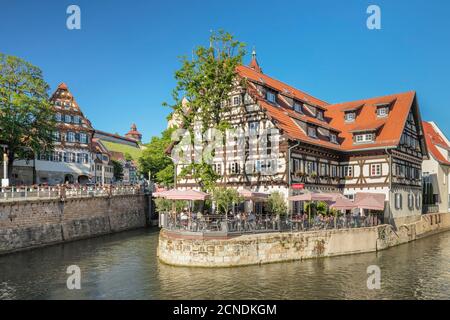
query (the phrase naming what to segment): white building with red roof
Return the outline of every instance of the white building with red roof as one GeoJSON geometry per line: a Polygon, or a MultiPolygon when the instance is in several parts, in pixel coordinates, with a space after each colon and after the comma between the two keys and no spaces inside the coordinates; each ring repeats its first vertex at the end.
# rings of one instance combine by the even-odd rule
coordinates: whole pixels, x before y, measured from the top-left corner
{"type": "Polygon", "coordinates": [[[424,204],[430,208],[430,211],[443,212],[450,211],[450,188],[449,183],[450,161],[450,142],[437,125],[433,122],[425,122],[424,120],[423,125],[427,147],[430,155],[429,159],[423,162],[424,204]]]}
{"type": "MultiPolygon", "coordinates": [[[[281,191],[287,199],[289,195],[306,192],[341,192],[351,198],[360,191],[385,194],[386,203],[384,222],[401,223],[416,219],[422,212],[422,160],[428,158],[417,97],[414,91],[334,104],[328,103],[265,74],[259,65],[254,52],[249,66],[242,65],[237,68],[237,75],[246,85],[237,85],[227,101],[223,101],[224,117],[230,117],[232,126],[247,135],[244,155],[239,152],[237,143],[227,143],[227,148],[235,148],[232,152],[215,155],[212,168],[221,176],[217,184],[260,192],[281,191]],[[263,131],[272,128],[277,129],[280,134],[276,150],[279,155],[278,159],[264,159],[260,153],[248,154],[249,135],[253,132],[259,137],[263,131]],[[266,174],[270,169],[275,174],[266,174]]],[[[177,186],[183,188],[199,187],[195,180],[177,178],[177,186]]],[[[293,211],[298,211],[300,204],[294,204],[293,211]]],[[[181,172],[183,165],[178,165],[177,174],[181,172]]]]}

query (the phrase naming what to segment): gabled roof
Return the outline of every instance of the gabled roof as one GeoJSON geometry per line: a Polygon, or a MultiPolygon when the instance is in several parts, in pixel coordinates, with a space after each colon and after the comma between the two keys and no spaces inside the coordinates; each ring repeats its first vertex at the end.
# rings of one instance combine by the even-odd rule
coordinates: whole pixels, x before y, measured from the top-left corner
{"type": "Polygon", "coordinates": [[[324,114],[331,119],[330,125],[341,130],[340,136],[343,140],[341,144],[342,149],[347,151],[364,149],[378,147],[394,147],[398,145],[402,135],[407,118],[413,104],[415,97],[415,91],[409,92],[342,103],[327,106],[327,110],[324,114]],[[361,145],[357,145],[353,144],[353,134],[357,132],[363,132],[366,131],[377,131],[375,142],[361,145]],[[382,117],[377,117],[377,106],[381,104],[388,104],[392,103],[388,116],[382,117]],[[358,108],[359,111],[354,122],[346,122],[344,116],[346,111],[353,108],[358,108]]]}
{"type": "Polygon", "coordinates": [[[438,146],[450,152],[450,146],[447,142],[445,137],[442,136],[442,133],[438,132],[440,131],[434,123],[423,121],[422,124],[423,126],[426,143],[428,149],[430,154],[432,155],[435,160],[442,164],[450,166],[450,161],[448,161],[447,155],[442,154],[442,152],[436,147],[438,146]]]}

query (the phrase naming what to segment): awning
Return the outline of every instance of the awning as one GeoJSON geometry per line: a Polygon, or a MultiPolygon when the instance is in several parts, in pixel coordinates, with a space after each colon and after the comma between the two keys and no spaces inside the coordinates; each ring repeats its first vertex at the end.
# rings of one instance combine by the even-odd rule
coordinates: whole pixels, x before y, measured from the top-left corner
{"type": "Polygon", "coordinates": [[[344,197],[339,197],[329,207],[338,210],[351,210],[359,207],[352,201],[344,197]]]}
{"type": "Polygon", "coordinates": [[[335,193],[306,193],[302,194],[288,197],[288,200],[293,201],[333,201],[342,195],[335,193]]]}
{"type": "Polygon", "coordinates": [[[171,189],[171,190],[153,193],[152,196],[154,197],[158,197],[173,200],[204,200],[209,197],[209,194],[200,191],[192,190],[185,190],[171,189]]]}
{"type": "Polygon", "coordinates": [[[241,196],[246,200],[256,200],[263,201],[268,199],[269,195],[268,193],[258,192],[253,191],[246,189],[240,189],[242,190],[238,190],[240,196],[241,196]]]}
{"type": "Polygon", "coordinates": [[[356,193],[354,203],[358,208],[362,209],[375,210],[384,211],[385,203],[385,194],[379,193],[356,193]]]}

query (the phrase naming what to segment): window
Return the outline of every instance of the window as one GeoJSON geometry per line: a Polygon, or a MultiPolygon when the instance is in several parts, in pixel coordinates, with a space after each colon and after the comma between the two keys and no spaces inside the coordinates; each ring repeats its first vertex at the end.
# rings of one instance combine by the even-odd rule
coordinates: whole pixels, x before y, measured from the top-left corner
{"type": "Polygon", "coordinates": [[[310,127],[312,126],[308,127],[308,136],[315,138],[317,138],[317,131],[315,127],[310,127]]]}
{"type": "Polygon", "coordinates": [[[65,102],[64,105],[65,108],[68,109],[70,108],[71,104],[70,102],[65,102]]]}
{"type": "Polygon", "coordinates": [[[310,161],[306,161],[306,173],[309,174],[314,173],[312,172],[317,173],[316,166],[316,162],[310,161]]]}
{"type": "Polygon", "coordinates": [[[295,101],[293,106],[294,110],[300,113],[304,112],[302,110],[302,105],[300,103],[296,102],[295,101]]]}
{"type": "Polygon", "coordinates": [[[330,133],[330,142],[335,143],[337,143],[337,135],[333,133],[330,133]]]}
{"type": "Polygon", "coordinates": [[[239,173],[240,169],[239,171],[239,164],[238,162],[234,162],[230,164],[230,172],[231,174],[235,174],[239,173]]]}
{"type": "Polygon", "coordinates": [[[371,176],[381,176],[382,174],[382,165],[380,164],[371,164],[370,167],[370,172],[371,176]]]}
{"type": "Polygon", "coordinates": [[[62,117],[60,113],[56,113],[55,118],[57,122],[61,122],[62,121],[62,117]]]}
{"type": "Polygon", "coordinates": [[[82,163],[83,158],[81,153],[77,153],[76,156],[76,162],[78,163],[82,163]]]}
{"type": "Polygon", "coordinates": [[[67,135],[67,141],[70,142],[75,142],[75,133],[73,132],[68,132],[67,135]]]}
{"type": "Polygon", "coordinates": [[[60,107],[62,105],[61,100],[60,102],[59,100],[55,102],[55,105],[60,107]]]}
{"type": "Polygon", "coordinates": [[[71,123],[72,117],[69,115],[65,115],[65,123],[71,123]]]}
{"type": "Polygon", "coordinates": [[[354,112],[348,112],[346,113],[345,114],[345,121],[348,122],[352,122],[354,121],[356,117],[356,113],[354,112]]]}
{"type": "Polygon", "coordinates": [[[257,121],[252,121],[248,123],[249,127],[249,132],[254,135],[258,134],[259,128],[259,122],[257,121]]]}
{"type": "Polygon", "coordinates": [[[398,193],[396,193],[395,196],[395,207],[397,210],[402,209],[402,194],[398,193]]]}
{"type": "Polygon", "coordinates": [[[237,106],[241,104],[241,97],[239,96],[234,96],[232,102],[233,100],[233,106],[237,106]]]}
{"type": "Polygon", "coordinates": [[[270,172],[276,170],[276,167],[277,161],[273,159],[269,160],[256,160],[255,163],[255,172],[259,172],[263,173],[270,172]]]}
{"type": "Polygon", "coordinates": [[[338,176],[337,167],[336,165],[331,165],[331,175],[332,177],[336,177],[338,176]]]}
{"type": "Polygon", "coordinates": [[[353,177],[353,166],[344,166],[343,169],[344,177],[353,177]]]}
{"type": "Polygon", "coordinates": [[[221,168],[221,164],[219,163],[215,164],[213,164],[213,169],[215,173],[220,175],[222,172],[221,168]]]}
{"type": "Polygon", "coordinates": [[[275,103],[276,101],[276,97],[274,93],[270,91],[267,91],[267,100],[270,102],[275,103]]]}
{"type": "Polygon", "coordinates": [[[355,141],[356,143],[373,142],[374,136],[374,134],[372,133],[367,133],[365,134],[359,134],[355,136],[355,141]]]}
{"type": "Polygon", "coordinates": [[[58,131],[54,131],[53,134],[53,141],[60,141],[60,133],[58,131]]]}
{"type": "Polygon", "coordinates": [[[324,163],[320,163],[319,171],[319,175],[325,177],[329,175],[329,169],[328,165],[324,163]]]}
{"type": "Polygon", "coordinates": [[[85,154],[87,153],[83,154],[83,162],[84,164],[88,164],[89,162],[89,154],[85,154]]]}
{"type": "Polygon", "coordinates": [[[415,209],[414,208],[414,195],[411,193],[409,193],[408,196],[408,208],[411,210],[415,209]]]}
{"type": "Polygon", "coordinates": [[[388,111],[388,106],[381,106],[377,108],[377,116],[380,117],[386,117],[388,115],[389,109],[388,111]]]}
{"type": "Polygon", "coordinates": [[[79,135],[79,139],[80,143],[87,143],[87,135],[84,133],[80,133],[79,135]]]}
{"type": "Polygon", "coordinates": [[[324,114],[322,110],[317,110],[316,115],[317,119],[322,120],[324,120],[324,114]]]}
{"type": "Polygon", "coordinates": [[[80,124],[81,122],[80,116],[76,115],[77,116],[73,116],[73,123],[76,124],[80,124]]]}

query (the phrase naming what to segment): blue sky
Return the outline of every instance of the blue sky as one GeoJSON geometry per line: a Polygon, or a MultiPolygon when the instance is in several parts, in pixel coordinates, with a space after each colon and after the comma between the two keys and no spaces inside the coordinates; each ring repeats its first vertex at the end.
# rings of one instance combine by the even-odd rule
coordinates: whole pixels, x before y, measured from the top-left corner
{"type": "Polygon", "coordinates": [[[208,43],[209,30],[225,29],[247,44],[249,53],[254,45],[264,72],[328,102],[340,102],[412,90],[417,92],[423,120],[435,120],[450,137],[450,90],[449,85],[450,55],[450,1],[357,0],[325,1],[206,1],[90,0],[52,1],[0,0],[0,52],[21,57],[40,67],[52,90],[61,82],[66,82],[85,114],[97,129],[123,134],[127,132],[131,123],[135,122],[147,141],[166,127],[166,117],[170,110],[161,106],[162,102],[170,100],[172,90],[175,85],[173,74],[179,66],[178,56],[189,55],[195,46],[208,43]],[[367,8],[371,3],[381,7],[382,30],[370,30],[366,28],[367,8]],[[72,3],[81,7],[81,30],[67,30],[66,25],[66,9],[72,3]]]}

